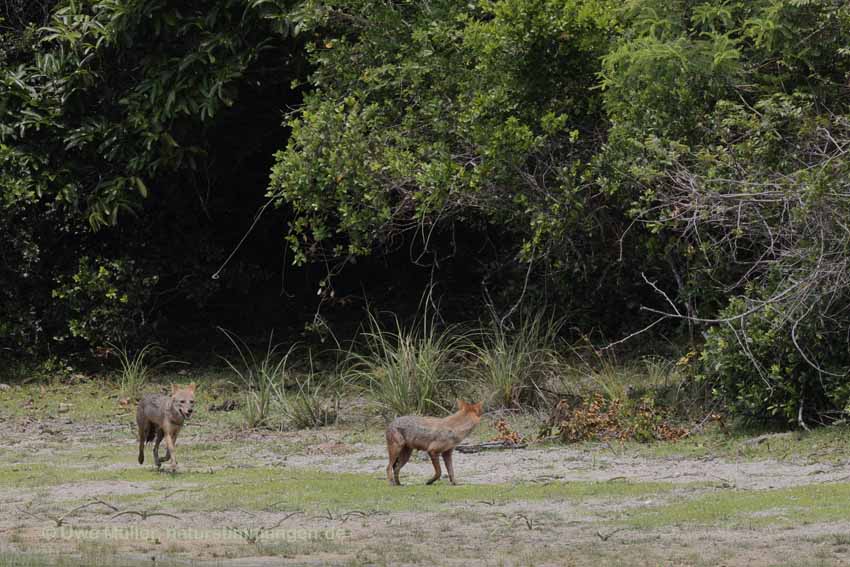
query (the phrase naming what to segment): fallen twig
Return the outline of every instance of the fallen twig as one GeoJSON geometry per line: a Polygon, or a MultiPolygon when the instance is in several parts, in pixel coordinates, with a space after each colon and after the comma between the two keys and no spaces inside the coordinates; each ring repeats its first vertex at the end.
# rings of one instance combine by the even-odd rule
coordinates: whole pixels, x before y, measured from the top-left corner
{"type": "Polygon", "coordinates": [[[172,514],[161,512],[152,512],[144,511],[126,510],[113,515],[110,519],[115,519],[121,516],[126,515],[137,515],[142,518],[143,521],[150,517],[157,516],[161,516],[168,517],[179,520],[180,518],[177,516],[172,514]]]}
{"type": "Polygon", "coordinates": [[[524,520],[526,525],[529,530],[533,530],[534,528],[534,520],[520,513],[516,513],[514,517],[524,520]]]}
{"type": "Polygon", "coordinates": [[[615,534],[619,532],[624,530],[626,528],[618,528],[606,534],[603,534],[599,531],[596,532],[596,535],[603,541],[608,541],[609,538],[615,534]]]}
{"type": "MultiPolygon", "coordinates": [[[[56,525],[56,527],[61,527],[64,525],[65,519],[83,509],[96,505],[102,505],[107,507],[114,511],[119,510],[116,507],[99,499],[97,499],[90,502],[78,506],[59,516],[56,516],[48,514],[44,514],[45,517],[53,521],[56,525]]],[[[19,511],[29,516],[38,520],[43,520],[43,518],[26,510],[17,507],[19,511]]]]}
{"type": "Polygon", "coordinates": [[[485,450],[523,449],[527,447],[526,443],[515,444],[508,441],[493,441],[489,442],[486,442],[474,445],[460,445],[456,447],[456,450],[461,453],[476,453],[485,450]]]}

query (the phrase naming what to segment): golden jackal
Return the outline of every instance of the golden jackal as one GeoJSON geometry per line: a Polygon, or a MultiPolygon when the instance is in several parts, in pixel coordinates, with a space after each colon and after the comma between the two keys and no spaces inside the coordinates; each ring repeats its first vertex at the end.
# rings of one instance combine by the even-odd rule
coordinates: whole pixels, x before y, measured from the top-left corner
{"type": "Polygon", "coordinates": [[[170,461],[172,469],[176,469],[177,463],[175,456],[175,445],[178,434],[184,423],[193,413],[196,384],[192,383],[185,387],[172,384],[172,392],[171,396],[159,394],[147,394],[140,400],[137,410],[137,416],[139,447],[138,464],[144,464],[144,449],[146,442],[155,440],[153,451],[154,462],[157,469],[162,465],[158,453],[160,442],[164,440],[166,447],[165,460],[170,461]]]}
{"type": "Polygon", "coordinates": [[[386,436],[389,459],[387,470],[387,477],[390,485],[400,485],[399,471],[408,461],[414,449],[428,452],[435,470],[434,476],[425,483],[429,485],[441,478],[439,455],[443,456],[451,484],[456,485],[452,462],[452,450],[475,428],[480,421],[482,413],[482,403],[470,404],[458,399],[459,412],[445,418],[411,416],[397,417],[387,428],[386,436]]]}

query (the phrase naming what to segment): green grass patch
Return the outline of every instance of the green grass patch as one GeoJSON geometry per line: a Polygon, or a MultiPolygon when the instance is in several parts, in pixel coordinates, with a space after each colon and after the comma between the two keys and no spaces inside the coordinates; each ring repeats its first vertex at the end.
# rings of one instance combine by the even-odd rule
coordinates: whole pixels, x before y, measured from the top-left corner
{"type": "Polygon", "coordinates": [[[112,393],[104,393],[111,388],[105,388],[104,383],[91,382],[70,385],[58,383],[52,384],[43,384],[31,383],[15,386],[8,390],[0,392],[0,417],[7,419],[29,416],[37,419],[52,418],[69,418],[73,420],[89,420],[95,422],[109,422],[116,416],[122,416],[128,412],[119,406],[117,389],[112,393]]]}
{"type": "Polygon", "coordinates": [[[743,429],[732,430],[728,434],[715,426],[703,433],[672,442],[644,444],[630,442],[621,445],[621,449],[628,454],[636,453],[648,457],[665,457],[676,456],[696,458],[710,456],[731,460],[766,460],[791,461],[809,463],[837,463],[845,461],[850,453],[850,428],[846,425],[819,428],[811,431],[774,432],[761,430],[743,429]]]}
{"type": "Polygon", "coordinates": [[[826,483],[784,489],[743,491],[734,490],[715,493],[647,510],[632,512],[627,522],[631,526],[641,529],[670,526],[695,525],[733,527],[759,527],[767,525],[797,525],[811,523],[842,521],[850,521],[850,508],[846,505],[850,498],[850,483],[826,483]]]}
{"type": "Polygon", "coordinates": [[[140,482],[158,479],[162,474],[149,467],[118,469],[96,470],[71,466],[60,466],[48,463],[28,463],[22,464],[0,466],[0,485],[16,488],[40,488],[59,485],[67,483],[84,483],[88,481],[117,481],[140,482]]]}
{"type": "Polygon", "coordinates": [[[663,483],[597,482],[580,482],[537,484],[472,484],[453,486],[446,483],[425,486],[423,482],[390,488],[383,478],[359,474],[319,472],[300,469],[254,468],[250,469],[227,469],[212,473],[192,472],[171,476],[167,475],[153,486],[164,491],[177,489],[182,485],[204,485],[202,489],[176,493],[168,505],[184,511],[217,511],[238,508],[258,510],[297,510],[312,512],[360,510],[386,512],[417,510],[421,511],[436,510],[448,505],[486,503],[495,505],[518,501],[578,501],[591,498],[623,499],[671,491],[675,485],[663,483]]]}
{"type": "MultiPolygon", "coordinates": [[[[70,419],[75,423],[103,424],[108,423],[134,423],[136,403],[135,399],[130,399],[125,406],[121,404],[122,396],[117,383],[105,377],[98,377],[91,380],[69,384],[58,381],[36,381],[14,385],[8,390],[0,391],[0,421],[29,417],[37,420],[56,419],[70,419]]],[[[238,412],[208,412],[209,404],[216,404],[226,399],[241,400],[241,391],[237,386],[224,380],[214,369],[183,376],[164,373],[155,375],[138,393],[168,392],[170,383],[184,384],[194,381],[198,383],[196,398],[196,413],[193,417],[193,423],[202,421],[212,426],[226,425],[230,429],[242,419],[238,412]]]]}
{"type": "MultiPolygon", "coordinates": [[[[22,488],[37,488],[73,482],[112,480],[139,481],[160,479],[162,474],[152,468],[153,458],[152,444],[148,444],[145,451],[145,465],[137,465],[137,446],[134,442],[117,446],[113,444],[93,447],[81,447],[66,451],[58,447],[35,455],[20,450],[8,449],[0,450],[0,484],[22,488]]],[[[195,469],[206,467],[219,467],[232,455],[232,447],[217,443],[188,443],[177,446],[177,460],[195,469]]],[[[165,449],[164,444],[160,448],[160,457],[164,459],[165,449]]],[[[167,464],[163,464],[163,470],[167,469],[167,464]]]]}
{"type": "Polygon", "coordinates": [[[668,492],[678,486],[666,483],[596,482],[562,482],[519,484],[462,484],[455,487],[443,482],[430,487],[418,482],[399,487],[389,487],[383,478],[367,475],[269,467],[179,470],[176,474],[156,471],[149,467],[103,470],[92,470],[41,463],[0,467],[0,484],[16,488],[41,488],[68,483],[84,484],[88,482],[117,481],[144,483],[150,489],[140,498],[140,494],[116,495],[109,498],[114,502],[147,500],[148,496],[156,500],[157,506],[179,511],[219,511],[237,509],[260,510],[299,510],[313,513],[330,511],[423,511],[440,509],[445,506],[484,503],[496,505],[519,501],[566,501],[575,502],[587,499],[612,499],[634,498],[668,492]],[[161,500],[166,493],[174,493],[165,503],[161,500]]]}

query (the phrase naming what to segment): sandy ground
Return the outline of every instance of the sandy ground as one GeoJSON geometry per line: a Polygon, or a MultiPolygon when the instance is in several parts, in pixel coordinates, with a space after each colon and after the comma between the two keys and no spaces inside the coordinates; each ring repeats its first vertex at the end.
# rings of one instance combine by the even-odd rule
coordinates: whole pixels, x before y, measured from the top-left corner
{"type": "MultiPolygon", "coordinates": [[[[742,459],[733,461],[710,457],[695,459],[679,457],[649,458],[631,454],[623,454],[606,443],[578,448],[564,446],[530,447],[514,450],[494,450],[468,454],[456,453],[454,459],[458,481],[477,484],[552,481],[605,481],[617,479],[639,482],[724,483],[731,487],[743,489],[781,488],[818,483],[850,480],[850,458],[836,463],[796,463],[787,461],[742,459]]],[[[236,451],[243,462],[314,469],[337,473],[346,472],[374,474],[384,477],[387,464],[386,447],[382,444],[348,443],[344,439],[351,431],[328,429],[294,432],[246,432],[208,435],[202,431],[187,429],[181,438],[180,443],[228,441],[247,441],[246,449],[236,451]],[[293,454],[282,454],[271,447],[297,445],[304,447],[293,454]]],[[[43,421],[24,420],[17,422],[0,442],[0,448],[12,448],[28,452],[34,456],[49,454],[57,447],[78,447],[81,452],[90,447],[97,447],[99,436],[128,434],[122,449],[132,454],[135,434],[128,424],[76,424],[66,419],[43,421]]],[[[433,470],[427,455],[419,452],[402,471],[403,482],[414,482],[429,477],[433,470]]],[[[115,467],[135,467],[134,463],[128,462],[115,467]]]]}
{"type": "MultiPolygon", "coordinates": [[[[557,502],[468,503],[439,512],[417,512],[414,501],[405,512],[312,515],[234,510],[212,513],[179,512],[179,519],[161,515],[140,519],[132,515],[113,518],[110,511],[95,506],[75,513],[73,526],[161,530],[189,527],[212,530],[220,539],[214,543],[182,537],[133,538],[109,545],[124,559],[157,564],[176,558],[178,565],[192,557],[227,565],[329,564],[456,565],[850,565],[850,522],[731,529],[723,526],[642,530],[609,527],[630,510],[660,503],[658,498],[584,500],[579,507],[557,502]],[[297,529],[332,535],[328,544],[274,539],[280,530],[297,529]],[[260,532],[263,545],[251,543],[246,538],[260,532]]],[[[684,489],[666,492],[660,500],[673,501],[721,490],[761,490],[842,481],[850,479],[848,464],[809,464],[771,461],[732,461],[715,458],[693,459],[678,457],[651,458],[622,454],[601,444],[592,448],[549,447],[455,455],[455,468],[460,483],[477,484],[624,480],[628,481],[681,483],[684,489]],[[705,483],[704,491],[694,490],[693,483],[705,483]]],[[[251,466],[275,466],[384,476],[386,461],[383,445],[344,441],[351,430],[327,430],[293,433],[211,433],[189,427],[179,444],[234,442],[233,460],[251,466]],[[298,445],[298,449],[289,453],[279,448],[298,445]]],[[[146,483],[115,480],[61,483],[36,492],[0,485],[0,552],[65,552],[81,556],[82,565],[96,545],[83,546],[77,540],[57,534],[55,522],[23,512],[34,499],[49,502],[149,493],[146,483]]],[[[97,438],[108,438],[117,452],[135,453],[129,425],[82,425],[61,418],[45,421],[19,420],[9,424],[0,445],[2,465],[48,460],[57,452],[85,455],[85,450],[103,445],[97,438]]],[[[402,472],[403,483],[419,484],[433,472],[429,461],[420,453],[402,472]]],[[[110,467],[137,467],[130,459],[110,467]]]]}
{"type": "MultiPolygon", "coordinates": [[[[473,454],[458,454],[454,457],[456,473],[461,481],[477,484],[540,481],[606,481],[617,479],[639,482],[669,482],[692,483],[696,482],[723,483],[735,488],[748,489],[782,488],[807,484],[850,479],[850,467],[846,464],[795,464],[770,460],[731,462],[715,458],[691,459],[674,457],[653,459],[635,456],[618,456],[603,448],[578,450],[565,447],[548,447],[544,449],[529,448],[514,450],[487,451],[473,454]]],[[[383,474],[387,463],[384,446],[359,444],[354,446],[352,451],[330,456],[321,452],[290,456],[284,460],[288,465],[334,472],[353,472],[383,474]]],[[[421,453],[403,469],[403,476],[412,481],[427,477],[434,471],[427,456],[421,453]]]]}

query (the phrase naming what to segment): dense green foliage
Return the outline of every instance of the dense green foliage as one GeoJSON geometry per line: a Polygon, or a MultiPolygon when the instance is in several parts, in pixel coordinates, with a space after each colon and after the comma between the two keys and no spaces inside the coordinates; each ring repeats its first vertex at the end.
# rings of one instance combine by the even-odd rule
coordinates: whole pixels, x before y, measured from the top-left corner
{"type": "Polygon", "coordinates": [[[584,226],[573,202],[585,200],[589,152],[593,147],[594,130],[602,120],[600,94],[592,92],[600,60],[611,40],[613,8],[605,3],[537,0],[466,4],[451,1],[388,3],[374,1],[329,3],[316,8],[316,24],[326,29],[324,43],[309,50],[316,69],[310,80],[315,86],[297,117],[287,151],[280,153],[271,182],[279,198],[294,205],[296,212],[290,240],[305,260],[303,249],[315,243],[330,243],[334,254],[369,254],[374,246],[422,223],[482,218],[528,235],[527,257],[534,245],[559,233],[584,226]]]}
{"type": "MultiPolygon", "coordinates": [[[[315,68],[310,80],[314,87],[294,121],[287,150],[279,153],[272,175],[272,196],[295,209],[288,237],[297,261],[329,256],[340,261],[381,251],[405,237],[427,249],[436,230],[457,225],[496,227],[511,244],[499,247],[499,258],[532,262],[538,276],[532,284],[536,300],[542,300],[544,282],[550,283],[549,298],[582,309],[599,315],[592,289],[611,285],[619,272],[609,267],[619,262],[617,240],[627,224],[624,201],[601,194],[591,175],[592,158],[604,138],[606,123],[598,81],[601,59],[617,34],[614,2],[545,0],[460,3],[446,0],[433,2],[330,2],[313,5],[313,25],[320,27],[325,39],[308,51],[315,68]]],[[[502,266],[484,272],[484,279],[506,277],[502,266]]],[[[522,273],[512,276],[511,300],[522,283],[522,273]]]]}
{"type": "MultiPolygon", "coordinates": [[[[0,57],[0,244],[4,261],[0,267],[0,336],[18,347],[42,349],[67,338],[80,338],[73,345],[103,346],[105,342],[143,339],[161,315],[156,306],[176,300],[205,304],[216,289],[233,282],[209,282],[209,275],[225,253],[209,249],[208,241],[225,220],[214,216],[235,198],[213,194],[212,185],[228,181],[221,171],[240,162],[240,153],[252,152],[251,139],[235,150],[229,137],[245,135],[238,110],[228,110],[244,97],[252,101],[262,87],[281,105],[280,92],[288,89],[298,52],[290,20],[284,18],[282,2],[242,1],[181,3],[140,1],[84,0],[56,2],[47,25],[28,24],[26,12],[6,14],[2,37],[10,47],[0,57]]],[[[264,120],[263,107],[254,120],[264,120]]]]}
{"type": "Polygon", "coordinates": [[[613,124],[604,156],[616,187],[630,186],[642,193],[634,214],[671,247],[686,276],[679,285],[680,299],[688,299],[688,315],[712,319],[717,306],[729,305],[720,314],[721,324],[712,328],[702,356],[704,377],[719,380],[718,389],[731,404],[751,415],[803,421],[804,414],[843,410],[850,401],[847,388],[848,351],[846,302],[850,294],[846,265],[849,237],[844,220],[850,212],[850,194],[846,190],[848,125],[847,80],[850,75],[850,8],[843,2],[793,1],[754,2],[667,3],[634,2],[629,33],[605,58],[606,107],[613,124]]]}
{"type": "Polygon", "coordinates": [[[486,300],[502,333],[525,305],[548,304],[565,317],[564,333],[595,337],[619,337],[644,328],[701,351],[699,374],[733,407],[749,415],[799,421],[840,412],[850,404],[847,305],[850,298],[849,159],[850,7],[838,0],[475,0],[467,3],[444,0],[223,0],[177,3],[160,0],[45,0],[0,12],[0,340],[10,351],[93,348],[111,341],[141,342],[179,333],[188,318],[194,334],[237,321],[241,333],[287,321],[323,329],[324,319],[305,319],[304,311],[348,304],[357,293],[407,316],[428,275],[457,318],[481,315],[486,300]],[[260,234],[231,257],[229,253],[255,223],[260,234]],[[279,276],[282,261],[303,279],[297,286],[279,276]]]}

